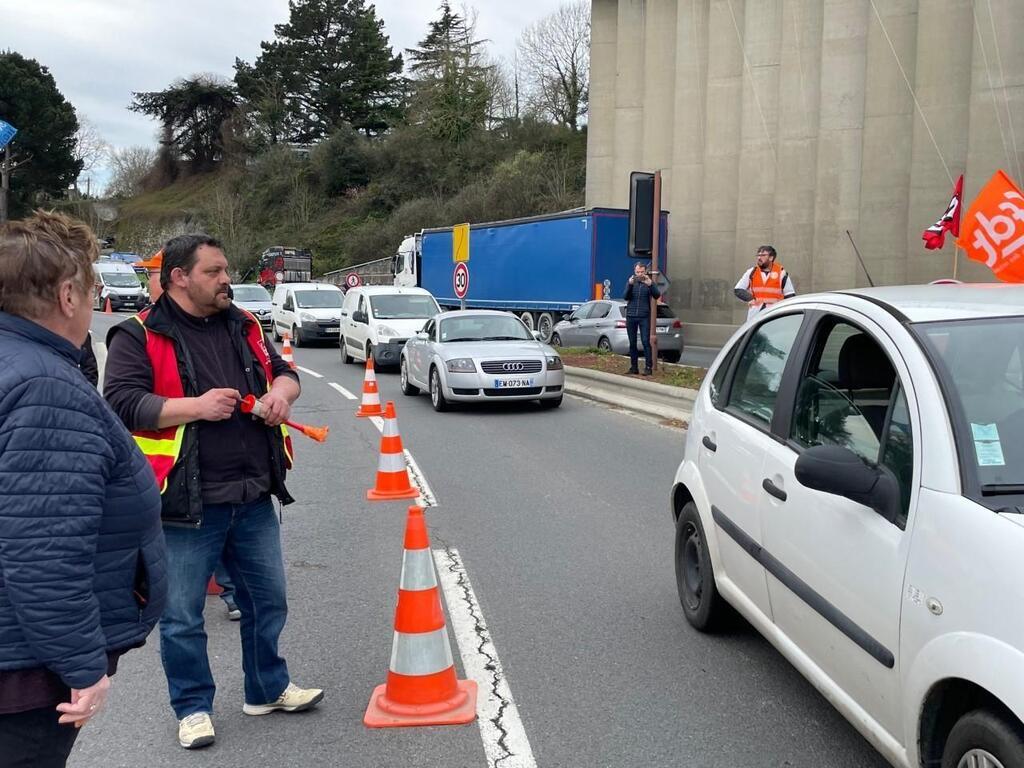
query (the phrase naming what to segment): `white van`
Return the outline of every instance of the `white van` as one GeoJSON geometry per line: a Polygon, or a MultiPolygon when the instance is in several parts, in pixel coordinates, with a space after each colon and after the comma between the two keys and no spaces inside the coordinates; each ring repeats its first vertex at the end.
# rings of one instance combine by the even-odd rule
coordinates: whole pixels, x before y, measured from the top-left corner
{"type": "Polygon", "coordinates": [[[422,329],[427,320],[440,312],[436,301],[429,291],[418,287],[362,286],[348,290],[341,313],[341,330],[340,349],[342,362],[365,361],[372,353],[376,365],[399,365],[402,348],[406,341],[422,329]]]}
{"type": "Polygon", "coordinates": [[[148,304],[147,295],[137,274],[131,265],[123,262],[99,260],[93,264],[95,282],[93,306],[98,310],[103,310],[109,297],[112,310],[119,310],[125,308],[140,310],[148,304]]]}
{"type": "Polygon", "coordinates": [[[340,330],[340,312],[344,295],[340,287],[327,283],[284,283],[276,286],[272,298],[273,337],[275,341],[280,341],[283,333],[288,332],[296,347],[316,341],[337,341],[340,330]]]}

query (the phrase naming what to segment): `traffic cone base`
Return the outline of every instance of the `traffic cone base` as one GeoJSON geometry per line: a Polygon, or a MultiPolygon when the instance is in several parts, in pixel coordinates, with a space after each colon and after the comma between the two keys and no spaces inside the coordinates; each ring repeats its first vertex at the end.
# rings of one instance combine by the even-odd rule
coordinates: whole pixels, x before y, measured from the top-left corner
{"type": "Polygon", "coordinates": [[[414,488],[410,487],[408,490],[384,491],[373,489],[368,490],[366,495],[368,500],[376,501],[416,499],[420,493],[414,488]]]}
{"type": "Polygon", "coordinates": [[[380,685],[375,688],[363,720],[365,726],[377,728],[468,724],[476,719],[477,682],[470,680],[456,680],[456,694],[443,701],[419,705],[401,704],[388,700],[386,695],[387,684],[380,685]]]}

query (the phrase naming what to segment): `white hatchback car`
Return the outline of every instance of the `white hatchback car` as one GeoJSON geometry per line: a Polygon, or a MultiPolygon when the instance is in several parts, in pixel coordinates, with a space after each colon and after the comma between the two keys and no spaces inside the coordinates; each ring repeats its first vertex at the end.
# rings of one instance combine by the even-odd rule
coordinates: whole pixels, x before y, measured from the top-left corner
{"type": "Polygon", "coordinates": [[[700,630],[711,629],[727,611],[723,599],[752,623],[894,766],[952,768],[1021,768],[1024,759],[1024,286],[943,285],[882,288],[797,297],[781,303],[738,331],[719,356],[699,392],[672,494],[677,585],[685,617],[700,630]]]}

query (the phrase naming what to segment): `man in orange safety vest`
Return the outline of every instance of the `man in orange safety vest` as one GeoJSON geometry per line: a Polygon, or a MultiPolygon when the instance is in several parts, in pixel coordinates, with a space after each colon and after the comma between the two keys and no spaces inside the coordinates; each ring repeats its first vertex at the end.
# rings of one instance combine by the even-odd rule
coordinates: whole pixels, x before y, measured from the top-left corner
{"type": "Polygon", "coordinates": [[[796,294],[794,283],[782,265],[776,262],[777,253],[772,245],[763,245],[758,248],[755,265],[743,274],[734,289],[734,296],[748,303],[748,321],[765,309],[786,298],[796,294]]]}

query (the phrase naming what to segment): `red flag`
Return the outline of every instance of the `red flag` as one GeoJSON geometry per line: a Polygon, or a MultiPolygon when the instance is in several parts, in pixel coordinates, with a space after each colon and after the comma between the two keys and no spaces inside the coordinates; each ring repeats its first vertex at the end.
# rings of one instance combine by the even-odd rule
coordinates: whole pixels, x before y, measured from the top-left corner
{"type": "Polygon", "coordinates": [[[948,230],[955,237],[959,237],[960,214],[963,180],[962,173],[956,182],[954,193],[944,214],[936,223],[925,230],[922,235],[927,250],[942,249],[944,244],[945,234],[948,230]]]}
{"type": "Polygon", "coordinates": [[[969,258],[986,264],[1002,282],[1024,283],[1024,194],[1003,171],[999,169],[979,193],[966,214],[963,232],[956,243],[964,250],[969,258]]]}

